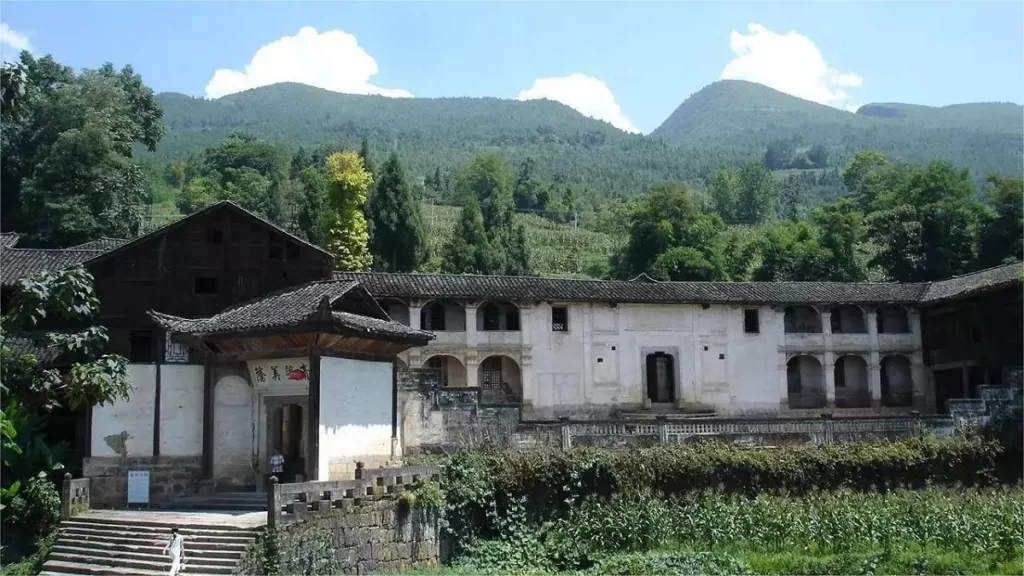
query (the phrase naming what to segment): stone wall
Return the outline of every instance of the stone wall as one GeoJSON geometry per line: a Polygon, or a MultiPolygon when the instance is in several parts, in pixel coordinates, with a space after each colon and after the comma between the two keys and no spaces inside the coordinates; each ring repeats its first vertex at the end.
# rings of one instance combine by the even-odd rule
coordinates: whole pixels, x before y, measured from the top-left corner
{"type": "Polygon", "coordinates": [[[201,457],[161,457],[88,457],[83,459],[83,476],[90,479],[91,508],[118,508],[127,506],[127,478],[129,470],[148,470],[150,474],[150,503],[157,503],[171,499],[183,493],[195,492],[198,488],[201,472],[201,457]]]}
{"type": "Polygon", "coordinates": [[[416,467],[372,469],[358,467],[355,480],[280,484],[273,484],[269,493],[268,528],[272,530],[300,530],[312,527],[324,529],[331,534],[337,557],[344,574],[366,574],[372,572],[401,570],[418,564],[437,564],[441,553],[441,541],[437,513],[429,510],[410,509],[401,498],[402,492],[412,489],[416,482],[431,479],[436,481],[438,472],[436,468],[416,467]]]}

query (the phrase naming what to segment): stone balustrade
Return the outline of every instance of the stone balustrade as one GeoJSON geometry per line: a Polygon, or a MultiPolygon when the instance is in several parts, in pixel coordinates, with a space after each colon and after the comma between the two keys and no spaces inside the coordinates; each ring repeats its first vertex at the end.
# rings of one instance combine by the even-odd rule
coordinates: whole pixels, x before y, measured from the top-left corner
{"type": "Polygon", "coordinates": [[[90,492],[91,484],[91,479],[87,477],[74,480],[69,472],[64,477],[62,488],[61,501],[61,519],[68,519],[90,508],[91,504],[91,496],[90,492]]]}

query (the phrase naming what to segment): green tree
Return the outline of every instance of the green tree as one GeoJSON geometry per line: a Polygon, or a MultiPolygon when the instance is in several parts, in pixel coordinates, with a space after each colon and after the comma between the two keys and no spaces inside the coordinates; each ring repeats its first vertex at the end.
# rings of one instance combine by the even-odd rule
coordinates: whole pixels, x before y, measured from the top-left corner
{"type": "Polygon", "coordinates": [[[737,219],[737,211],[739,200],[737,176],[736,171],[732,169],[720,169],[714,173],[707,184],[707,191],[711,202],[711,206],[725,221],[733,221],[737,219]]]}
{"type": "Polygon", "coordinates": [[[874,200],[880,192],[879,188],[879,173],[890,164],[885,156],[875,151],[858,151],[844,170],[842,178],[849,195],[857,205],[859,209],[866,212],[871,210],[874,200]]]}
{"type": "Polygon", "coordinates": [[[427,259],[426,241],[420,205],[406,179],[405,173],[397,153],[392,153],[381,169],[379,179],[369,200],[370,250],[373,256],[373,265],[376,270],[392,272],[412,272],[427,259]]]}
{"type": "Polygon", "coordinates": [[[20,63],[3,71],[18,98],[4,105],[3,149],[0,190],[2,197],[2,226],[6,229],[18,228],[28,232],[31,240],[43,245],[62,245],[82,242],[100,236],[131,236],[138,232],[150,196],[141,169],[132,157],[133,145],[141,145],[153,150],[163,133],[162,111],[154,96],[129,65],[118,72],[110,64],[77,75],[48,56],[38,59],[23,51],[20,63]],[[14,83],[12,69],[17,71],[18,81],[14,83]]]}
{"type": "Polygon", "coordinates": [[[1024,237],[1024,180],[991,175],[988,180],[989,185],[985,191],[985,201],[987,209],[982,217],[979,240],[978,268],[992,267],[1003,263],[1020,261],[1024,256],[1024,247],[1021,242],[1024,237]]]}
{"type": "Polygon", "coordinates": [[[484,226],[484,222],[479,203],[475,195],[467,195],[463,200],[463,205],[453,234],[443,248],[441,266],[442,272],[454,274],[491,274],[500,265],[499,258],[492,247],[484,226]]]}
{"type": "Polygon", "coordinates": [[[341,152],[330,155],[326,160],[328,189],[325,218],[325,248],[334,256],[336,269],[350,271],[364,271],[369,269],[373,261],[368,248],[368,227],[364,212],[367,199],[367,192],[373,182],[373,176],[364,169],[362,160],[356,152],[341,152]]]}
{"type": "Polygon", "coordinates": [[[371,153],[368,139],[364,137],[361,141],[359,155],[363,162],[364,168],[372,176],[376,176],[376,172],[375,167],[372,161],[371,153]]]}
{"type": "Polygon", "coordinates": [[[511,175],[503,160],[497,155],[482,155],[477,157],[461,171],[456,182],[456,192],[464,203],[471,195],[479,202],[484,227],[489,243],[489,253],[494,257],[486,259],[493,264],[493,268],[483,273],[496,274],[526,274],[530,272],[529,252],[525,239],[525,231],[513,221],[514,207],[511,175]]]}
{"type": "Polygon", "coordinates": [[[769,282],[778,281],[819,281],[825,279],[829,254],[820,245],[816,231],[812,225],[806,222],[778,221],[768,226],[763,235],[762,256],[761,263],[752,275],[755,281],[769,282]]]}
{"type": "Polygon", "coordinates": [[[724,275],[716,263],[715,249],[717,236],[726,228],[718,214],[706,214],[701,211],[685,188],[673,185],[654,185],[647,196],[639,200],[630,217],[630,227],[628,243],[613,265],[619,278],[627,278],[643,273],[665,280],[698,280],[721,279],[724,275]]]}
{"type": "Polygon", "coordinates": [[[832,204],[816,208],[812,214],[812,221],[817,226],[820,246],[827,254],[824,264],[825,268],[820,279],[839,282],[858,282],[867,280],[867,274],[858,250],[865,238],[866,231],[863,214],[857,209],[851,200],[844,198],[832,204]]]}
{"type": "Polygon", "coordinates": [[[298,175],[298,180],[300,188],[300,197],[296,220],[298,230],[309,241],[319,246],[324,245],[324,212],[328,187],[327,179],[323,171],[312,164],[303,168],[298,175]]]}
{"type": "Polygon", "coordinates": [[[759,223],[775,217],[778,192],[775,177],[759,162],[749,162],[741,167],[736,177],[738,189],[735,217],[739,220],[746,223],[759,223]]]}
{"type": "Polygon", "coordinates": [[[829,156],[829,151],[828,147],[821,143],[812,145],[807,154],[807,157],[813,167],[818,169],[827,168],[829,156]]]}
{"type": "Polygon", "coordinates": [[[515,207],[519,209],[533,209],[544,210],[545,206],[539,204],[538,192],[541,184],[534,178],[535,167],[535,163],[532,158],[527,157],[520,166],[519,172],[516,177],[513,193],[515,207]]]}

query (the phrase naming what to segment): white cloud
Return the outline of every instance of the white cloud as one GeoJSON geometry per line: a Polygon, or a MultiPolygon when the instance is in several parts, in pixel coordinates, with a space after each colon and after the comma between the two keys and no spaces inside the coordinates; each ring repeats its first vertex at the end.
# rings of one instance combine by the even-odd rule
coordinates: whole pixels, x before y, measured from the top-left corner
{"type": "Polygon", "coordinates": [[[562,103],[587,116],[604,121],[624,131],[636,133],[640,132],[628,117],[624,114],[608,86],[599,79],[579,73],[573,73],[565,77],[539,78],[535,80],[531,88],[520,91],[516,100],[547,99],[562,103]]]}
{"type": "Polygon", "coordinates": [[[0,23],[0,47],[5,48],[10,48],[16,52],[20,52],[24,50],[32,51],[33,47],[31,42],[27,35],[19,32],[11,28],[5,23],[0,23]]]}
{"type": "Polygon", "coordinates": [[[413,97],[410,92],[403,89],[383,88],[370,83],[370,79],[380,72],[376,62],[359,44],[355,36],[341,30],[329,30],[322,33],[309,26],[301,28],[295,36],[285,36],[259,48],[243,71],[228,69],[218,69],[205,87],[207,98],[215,98],[257,87],[283,82],[297,82],[337,92],[356,94],[374,94],[391,97],[413,97]]]}
{"type": "Polygon", "coordinates": [[[737,79],[760,83],[780,91],[808,100],[839,108],[856,109],[846,89],[861,87],[863,79],[853,72],[841,72],[829,66],[818,47],[807,37],[795,31],[779,34],[757,23],[749,23],[747,35],[733,29],[730,35],[730,47],[735,56],[725,67],[720,75],[720,79],[737,79]]]}

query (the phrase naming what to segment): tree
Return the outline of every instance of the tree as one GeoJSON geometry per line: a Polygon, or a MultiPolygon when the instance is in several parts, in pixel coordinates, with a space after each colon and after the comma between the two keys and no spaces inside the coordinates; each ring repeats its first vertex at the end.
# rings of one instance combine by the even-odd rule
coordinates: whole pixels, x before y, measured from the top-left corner
{"type": "Polygon", "coordinates": [[[39,59],[24,51],[16,74],[6,67],[7,90],[19,97],[4,105],[2,176],[2,227],[29,231],[30,240],[43,245],[63,245],[81,242],[100,236],[133,236],[139,231],[148,201],[148,190],[141,169],[132,158],[132,146],[140,144],[153,150],[163,133],[162,111],[155,97],[129,65],[118,72],[111,64],[76,75],[70,68],[59,65],[49,56],[39,59]]]}
{"type": "Polygon", "coordinates": [[[309,241],[319,246],[324,245],[324,209],[326,201],[328,185],[326,177],[321,169],[311,165],[302,169],[298,175],[300,190],[300,197],[296,220],[296,224],[299,231],[309,241]]]}
{"type": "Polygon", "coordinates": [[[866,212],[870,210],[875,198],[878,194],[878,175],[881,169],[887,167],[889,163],[885,156],[875,151],[862,151],[856,153],[844,172],[842,178],[849,195],[854,201],[859,209],[866,212]]]}
{"type": "Polygon", "coordinates": [[[463,203],[472,196],[479,202],[480,210],[492,258],[485,259],[494,267],[483,273],[494,274],[527,274],[530,270],[529,253],[525,238],[525,231],[513,221],[514,208],[511,175],[503,160],[495,155],[479,155],[461,171],[456,182],[456,193],[463,203]]]}
{"type": "Polygon", "coordinates": [[[985,194],[986,210],[982,217],[979,235],[979,251],[977,267],[982,268],[995,266],[1003,263],[1020,261],[1024,256],[1024,247],[1021,242],[1024,237],[1024,180],[1008,178],[1000,176],[989,176],[985,194]]]}
{"type": "Polygon", "coordinates": [[[733,221],[737,219],[737,208],[739,202],[737,176],[735,171],[730,169],[722,169],[714,172],[707,185],[707,189],[711,202],[712,207],[725,221],[733,221]]]}
{"type": "Polygon", "coordinates": [[[795,147],[793,141],[786,139],[781,139],[769,143],[766,150],[762,165],[769,170],[778,170],[788,168],[792,160],[795,153],[795,147]]]}
{"type": "Polygon", "coordinates": [[[370,228],[370,250],[373,256],[373,265],[376,270],[392,272],[412,272],[426,260],[426,241],[419,201],[414,196],[397,153],[392,153],[381,169],[380,177],[370,198],[368,207],[370,228]]]}
{"type": "Polygon", "coordinates": [[[630,216],[629,240],[614,266],[619,277],[626,278],[645,273],[664,280],[697,280],[720,279],[724,276],[718,267],[714,250],[716,238],[726,228],[718,214],[704,214],[692,199],[685,188],[673,185],[654,185],[647,196],[640,200],[630,216]]]}
{"type": "Polygon", "coordinates": [[[774,217],[776,213],[777,191],[777,185],[774,176],[759,163],[755,162],[749,162],[741,167],[736,177],[738,188],[736,211],[736,219],[746,223],[760,223],[774,217]]]}
{"type": "Polygon", "coordinates": [[[821,169],[827,167],[829,156],[829,149],[824,144],[818,143],[811,146],[811,147],[807,153],[807,157],[813,167],[821,169]]]}
{"type": "Polygon", "coordinates": [[[371,176],[376,176],[376,171],[372,159],[368,139],[364,137],[361,142],[361,148],[360,146],[359,156],[363,162],[364,168],[371,176]]]}
{"type": "Polygon", "coordinates": [[[491,245],[484,227],[483,217],[476,195],[469,195],[463,199],[463,205],[453,234],[443,248],[441,268],[443,272],[453,274],[491,274],[499,265],[499,259],[491,245]]]}
{"type": "Polygon", "coordinates": [[[372,263],[372,257],[368,248],[368,227],[364,212],[367,199],[367,192],[373,181],[372,175],[364,169],[362,160],[356,152],[339,152],[328,157],[326,162],[328,186],[324,236],[327,250],[334,256],[336,269],[350,271],[366,271],[372,263]]]}
{"type": "Polygon", "coordinates": [[[820,279],[838,282],[860,282],[867,279],[867,273],[862,263],[858,250],[865,237],[864,217],[849,199],[843,198],[833,204],[816,208],[812,214],[812,221],[817,226],[820,246],[827,253],[823,263],[825,268],[820,279]]]}
{"type": "Polygon", "coordinates": [[[821,281],[825,276],[829,256],[819,243],[815,229],[807,222],[780,221],[772,224],[764,231],[762,242],[762,261],[753,274],[753,280],[764,282],[789,281],[821,281]]]}
{"type": "Polygon", "coordinates": [[[538,209],[542,210],[546,207],[538,203],[538,195],[540,184],[534,177],[535,163],[532,158],[527,157],[520,166],[515,182],[513,194],[515,207],[519,209],[538,209]]]}

